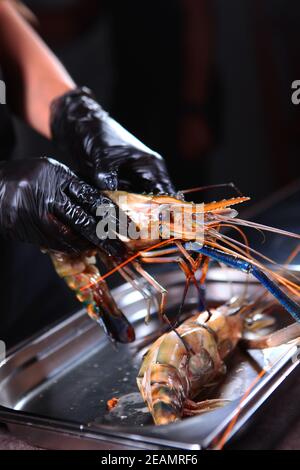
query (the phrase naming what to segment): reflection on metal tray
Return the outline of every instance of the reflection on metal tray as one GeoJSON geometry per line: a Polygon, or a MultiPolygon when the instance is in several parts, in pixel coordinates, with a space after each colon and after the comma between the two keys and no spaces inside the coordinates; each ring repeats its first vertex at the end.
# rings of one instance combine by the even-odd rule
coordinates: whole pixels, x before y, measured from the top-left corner
{"type": "MultiPolygon", "coordinates": [[[[272,392],[298,364],[295,345],[291,344],[267,350],[247,352],[237,349],[230,360],[226,378],[213,392],[214,397],[228,398],[232,401],[223,408],[167,426],[155,427],[137,392],[135,380],[141,359],[141,353],[137,354],[132,346],[120,345],[116,349],[104,336],[98,325],[89,320],[84,311],[80,312],[14,351],[0,367],[0,421],[7,423],[13,432],[33,443],[47,448],[120,449],[132,449],[183,448],[188,449],[213,448],[234,416],[238,415],[229,437],[233,435],[253,414],[272,392]],[[106,401],[113,397],[122,397],[120,405],[110,414],[106,408],[106,401]],[[252,386],[262,368],[268,371],[252,386]],[[241,405],[241,399],[250,387],[251,391],[241,405]]],[[[160,327],[155,315],[149,325],[144,324],[145,304],[140,295],[126,284],[112,291],[120,306],[134,324],[138,339],[160,327]]],[[[207,288],[208,301],[223,302],[244,288],[245,275],[232,270],[211,268],[207,288]]],[[[180,303],[184,279],[178,269],[158,275],[159,281],[168,288],[168,312],[176,312],[180,303]]],[[[196,294],[192,287],[187,300],[186,309],[192,311],[196,304],[196,294]]],[[[288,315],[280,311],[276,316],[278,328],[290,321],[288,315]]],[[[255,281],[249,281],[249,295],[260,288],[255,281]]]]}

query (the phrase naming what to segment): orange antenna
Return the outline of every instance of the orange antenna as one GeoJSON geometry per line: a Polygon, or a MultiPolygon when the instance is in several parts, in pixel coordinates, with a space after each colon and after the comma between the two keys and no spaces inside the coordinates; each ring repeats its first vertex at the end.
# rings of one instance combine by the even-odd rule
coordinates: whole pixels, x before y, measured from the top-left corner
{"type": "Polygon", "coordinates": [[[149,247],[138,252],[131,256],[127,259],[119,264],[103,275],[95,282],[92,282],[80,288],[80,291],[83,291],[95,285],[104,280],[108,277],[121,269],[129,263],[141,255],[141,253],[147,252],[157,248],[164,245],[172,243],[172,242],[177,239],[173,238],[171,239],[165,240],[149,247]]]}
{"type": "Polygon", "coordinates": [[[181,193],[186,194],[190,193],[199,192],[209,189],[212,189],[224,187],[230,187],[234,189],[239,196],[243,197],[243,194],[236,185],[232,182],[228,183],[223,183],[211,185],[197,187],[195,188],[187,189],[180,191],[181,193]]]}

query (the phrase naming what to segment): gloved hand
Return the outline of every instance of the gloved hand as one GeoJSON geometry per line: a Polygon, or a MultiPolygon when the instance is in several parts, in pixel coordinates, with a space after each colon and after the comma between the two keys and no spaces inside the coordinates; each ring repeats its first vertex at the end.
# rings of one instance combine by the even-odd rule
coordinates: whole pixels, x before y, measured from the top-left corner
{"type": "Polygon", "coordinates": [[[78,166],[78,170],[80,175],[101,190],[107,189],[112,190],[119,189],[133,192],[160,193],[174,194],[175,190],[170,180],[163,158],[157,153],[149,149],[108,115],[95,100],[88,88],[77,88],[54,100],[51,106],[51,124],[52,136],[58,145],[73,158],[74,164],[78,166]]]}
{"type": "Polygon", "coordinates": [[[67,167],[52,159],[46,158],[24,160],[17,160],[0,163],[0,233],[6,238],[34,243],[44,248],[67,252],[75,252],[100,247],[107,250],[110,240],[100,241],[96,233],[96,226],[100,219],[95,217],[97,207],[104,204],[111,205],[111,201],[101,194],[98,190],[79,180],[67,167]]]}

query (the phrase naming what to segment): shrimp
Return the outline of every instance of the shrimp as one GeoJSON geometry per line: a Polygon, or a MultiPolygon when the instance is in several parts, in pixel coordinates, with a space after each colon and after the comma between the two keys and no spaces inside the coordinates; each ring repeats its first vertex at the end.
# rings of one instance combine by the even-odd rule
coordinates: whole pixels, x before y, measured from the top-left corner
{"type": "MultiPolygon", "coordinates": [[[[299,239],[300,235],[236,218],[238,213],[232,206],[246,202],[250,198],[243,196],[207,203],[197,204],[186,202],[180,197],[146,195],[142,195],[117,191],[105,193],[127,216],[143,233],[143,238],[136,240],[126,236],[121,239],[131,251],[135,254],[119,265],[121,275],[125,270],[130,261],[131,273],[127,280],[134,280],[138,286],[137,273],[159,294],[158,312],[163,319],[168,321],[164,313],[167,299],[167,291],[143,268],[142,264],[155,263],[177,263],[182,270],[186,278],[182,301],[178,316],[179,318],[191,281],[195,286],[198,292],[200,308],[204,308],[205,304],[202,287],[205,281],[210,259],[245,272],[250,273],[274,296],[296,321],[300,321],[300,306],[288,294],[299,296],[300,287],[291,281],[254,258],[253,254],[257,255],[267,262],[276,265],[273,261],[251,248],[243,231],[238,226],[252,227],[262,231],[268,231],[299,239]],[[243,238],[243,243],[221,233],[222,227],[229,227],[238,231],[243,238]],[[159,239],[147,238],[147,234],[153,234],[152,227],[156,228],[153,233],[163,234],[164,229],[168,237],[164,240],[159,239]],[[177,225],[173,214],[181,210],[183,214],[177,225]],[[200,286],[195,277],[195,272],[200,269],[203,271],[200,280],[200,286]],[[184,214],[192,214],[191,223],[186,225],[184,214]],[[168,217],[162,219],[159,215],[165,207],[168,217]]],[[[150,290],[150,299],[145,287],[141,291],[148,303],[146,321],[149,319],[152,296],[150,290]]],[[[119,268],[115,267],[112,272],[119,268]]]]}
{"type": "MultiPolygon", "coordinates": [[[[230,302],[212,310],[198,313],[182,323],[179,327],[163,335],[154,342],[144,357],[137,379],[137,384],[144,401],[147,405],[156,425],[168,424],[181,419],[185,416],[191,416],[210,411],[225,405],[228,400],[216,399],[207,400],[197,403],[193,400],[204,388],[216,383],[226,372],[225,360],[242,339],[247,348],[263,348],[277,346],[300,336],[300,324],[296,323],[269,335],[249,340],[243,338],[243,334],[247,326],[247,319],[254,316],[257,306],[248,302],[242,298],[234,298],[230,302]]],[[[265,326],[261,317],[258,321],[258,327],[265,326]]]]}
{"type": "MultiPolygon", "coordinates": [[[[104,251],[99,249],[90,254],[70,255],[57,252],[50,252],[50,256],[57,274],[64,279],[70,289],[74,291],[78,299],[86,308],[89,316],[103,326],[106,334],[113,340],[124,343],[134,341],[135,337],[134,329],[119,308],[110,293],[107,285],[96,264],[96,255],[108,267],[112,270],[117,269],[125,280],[141,293],[147,304],[147,311],[146,318],[149,318],[153,299],[152,287],[161,294],[162,298],[159,308],[162,314],[164,309],[166,290],[148,273],[142,267],[140,263],[145,257],[145,263],[154,258],[154,262],[178,262],[188,277],[193,275],[191,270],[180,257],[163,259],[155,257],[163,254],[163,252],[149,253],[148,248],[154,249],[156,243],[160,244],[161,239],[144,239],[132,240],[128,238],[123,241],[126,249],[124,251],[131,261],[131,266],[127,266],[127,261],[121,258],[121,254],[116,257],[108,256],[104,251]],[[120,262],[124,261],[124,267],[119,268],[120,262]],[[141,282],[141,276],[145,282],[141,282]],[[140,252],[142,248],[146,251],[140,252]],[[141,258],[138,262],[137,258],[141,258]]],[[[122,201],[121,209],[140,228],[141,219],[148,232],[162,224],[159,215],[162,207],[178,205],[186,210],[194,206],[190,203],[184,203],[178,199],[166,196],[148,196],[116,191],[105,193],[116,203],[122,201]],[[143,216],[140,220],[141,212],[143,216]]],[[[180,233],[180,239],[187,241],[195,239],[195,235],[187,231],[180,233]]],[[[237,203],[242,202],[242,198],[238,198],[230,203],[237,203]]],[[[229,202],[222,202],[222,206],[230,206],[229,202]]],[[[172,248],[168,253],[177,251],[177,248],[172,248]]],[[[174,238],[174,231],[169,235],[174,238]]],[[[166,244],[170,244],[170,239],[167,239],[166,244]]],[[[160,227],[158,232],[160,237],[160,227]]]]}
{"type": "Polygon", "coordinates": [[[87,253],[91,256],[84,254],[80,256],[72,256],[57,252],[51,252],[51,258],[58,275],[64,279],[70,289],[74,291],[78,300],[86,307],[88,315],[102,326],[107,335],[112,339],[118,338],[118,342],[127,343],[135,340],[135,335],[133,327],[118,307],[110,292],[106,282],[102,280],[99,270],[96,265],[96,259],[93,253],[87,253]],[[81,291],[82,286],[91,286],[81,291]]]}
{"type": "MultiPolygon", "coordinates": [[[[144,297],[146,304],[145,322],[149,321],[154,306],[161,319],[168,322],[165,312],[167,300],[167,290],[143,267],[148,264],[177,263],[186,278],[181,305],[178,314],[179,319],[190,284],[193,283],[198,292],[200,310],[205,308],[203,289],[210,260],[214,260],[243,271],[250,272],[271,292],[296,320],[300,322],[300,306],[288,296],[292,293],[299,295],[299,287],[294,283],[253,258],[252,252],[271,262],[267,258],[251,249],[243,232],[238,226],[249,226],[262,230],[268,230],[299,239],[299,235],[237,219],[237,212],[232,206],[246,202],[250,198],[242,196],[203,204],[196,204],[184,201],[179,193],[177,197],[165,195],[143,195],[118,191],[103,191],[119,209],[119,216],[125,215],[134,231],[123,234],[116,230],[115,236],[124,248],[122,253],[117,250],[114,256],[109,256],[101,249],[96,250],[96,254],[109,270],[106,274],[100,275],[99,271],[88,263],[79,272],[73,271],[66,278],[68,285],[75,291],[78,298],[87,304],[90,316],[103,324],[110,338],[122,342],[131,342],[134,338],[133,329],[110,295],[104,280],[114,272],[119,272],[125,281],[129,283],[144,297]],[[220,232],[223,227],[232,227],[243,236],[243,244],[220,232]],[[200,282],[196,280],[195,273],[201,269],[200,282]],[[182,214],[179,224],[175,216],[182,214]],[[186,225],[185,218],[186,214],[190,216],[186,225]],[[99,319],[98,310],[102,312],[99,319]],[[139,236],[140,231],[144,236],[139,236]]],[[[54,266],[64,273],[64,263],[73,265],[88,257],[84,253],[76,262],[66,256],[60,258],[60,264],[54,259],[54,266]]]]}

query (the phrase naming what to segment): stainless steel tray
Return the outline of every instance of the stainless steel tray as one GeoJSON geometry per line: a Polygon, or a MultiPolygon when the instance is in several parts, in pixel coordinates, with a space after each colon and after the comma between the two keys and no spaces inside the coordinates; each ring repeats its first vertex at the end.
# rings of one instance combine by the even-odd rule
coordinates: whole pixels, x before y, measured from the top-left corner
{"type": "MultiPolygon", "coordinates": [[[[142,353],[137,354],[132,346],[120,345],[116,349],[108,342],[100,328],[82,310],[71,317],[14,350],[0,366],[0,421],[6,423],[14,433],[32,443],[46,448],[65,449],[148,449],[171,448],[192,449],[215,448],[231,422],[231,431],[227,433],[227,439],[231,438],[299,363],[296,344],[292,344],[261,351],[245,352],[238,348],[230,360],[226,378],[213,393],[214,397],[230,398],[231,402],[221,409],[167,426],[154,427],[137,392],[135,380],[140,364],[142,353]],[[114,396],[122,397],[121,405],[110,413],[106,410],[106,401],[114,396]],[[266,368],[266,372],[261,378],[257,379],[262,368],[266,368]]],[[[126,284],[114,289],[113,293],[121,308],[134,324],[138,339],[160,327],[154,312],[149,326],[144,324],[145,304],[140,295],[126,284]]],[[[211,269],[207,286],[207,298],[215,303],[224,302],[234,294],[238,294],[244,287],[245,275],[232,270],[215,268],[211,269]]],[[[181,299],[184,278],[178,270],[161,273],[157,279],[168,288],[168,308],[170,312],[176,311],[181,299]]],[[[186,309],[191,311],[196,305],[196,292],[191,288],[186,309]]],[[[277,311],[278,327],[291,321],[286,313],[277,311]]],[[[249,284],[250,293],[260,288],[252,279],[249,284]]]]}

